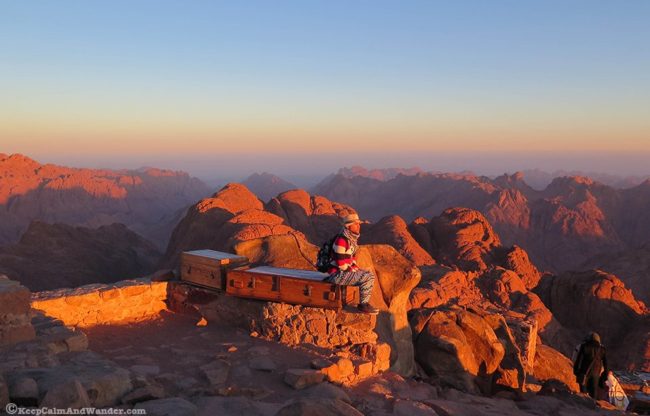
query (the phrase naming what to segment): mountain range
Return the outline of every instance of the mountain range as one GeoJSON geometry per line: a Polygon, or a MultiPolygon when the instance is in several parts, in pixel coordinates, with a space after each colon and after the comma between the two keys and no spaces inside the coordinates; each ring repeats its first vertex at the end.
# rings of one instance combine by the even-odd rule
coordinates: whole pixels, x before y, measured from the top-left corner
{"type": "Polygon", "coordinates": [[[542,191],[535,190],[526,183],[522,173],[491,178],[469,174],[449,174],[419,173],[411,176],[399,175],[389,180],[380,180],[363,176],[348,177],[340,174],[328,178],[313,188],[311,192],[355,207],[362,216],[377,221],[386,216],[398,215],[408,222],[416,221],[420,218],[429,219],[452,207],[467,207],[481,212],[495,228],[506,244],[516,244],[527,250],[536,264],[545,270],[558,271],[588,267],[599,254],[632,250],[650,241],[650,218],[646,214],[650,208],[650,179],[629,189],[617,189],[594,181],[586,177],[557,177],[542,191]]]}
{"type": "Polygon", "coordinates": [[[148,239],[161,249],[166,246],[171,231],[182,216],[185,208],[210,193],[209,188],[198,179],[190,177],[187,173],[153,168],[136,170],[80,169],[40,163],[20,154],[0,154],[0,245],[17,242],[32,221],[36,220],[52,223],[62,223],[87,227],[97,227],[114,223],[121,223],[148,239]]]}

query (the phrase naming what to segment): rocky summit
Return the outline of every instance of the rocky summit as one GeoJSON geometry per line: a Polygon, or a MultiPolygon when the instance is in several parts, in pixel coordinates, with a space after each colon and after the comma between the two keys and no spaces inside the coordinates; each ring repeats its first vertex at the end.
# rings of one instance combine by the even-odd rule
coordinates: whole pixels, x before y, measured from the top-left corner
{"type": "MultiPolygon", "coordinates": [[[[147,410],[147,414],[292,415],[475,415],[620,414],[613,406],[578,392],[570,355],[589,331],[599,332],[607,349],[611,368],[618,371],[650,371],[650,312],[633,287],[607,269],[585,268],[579,271],[544,271],[523,244],[511,244],[513,233],[502,234],[503,227],[494,223],[518,203],[540,195],[516,175],[489,180],[466,175],[388,174],[384,177],[342,175],[349,185],[364,181],[369,193],[415,180],[450,186],[460,180],[468,205],[410,211],[418,217],[392,213],[362,227],[357,263],[377,276],[370,302],[380,313],[367,316],[350,306],[334,309],[227,294],[221,286],[200,287],[182,278],[181,253],[190,250],[216,250],[246,257],[248,265],[313,270],[318,247],[341,229],[340,217],[359,208],[299,189],[286,190],[264,201],[244,185],[232,183],[188,207],[176,225],[161,260],[156,247],[119,223],[95,228],[33,222],[18,242],[0,249],[0,267],[10,266],[5,273],[20,276],[20,281],[0,278],[0,406],[10,402],[27,407],[96,407],[147,410]],[[66,284],[50,287],[30,284],[35,275],[66,284]],[[502,203],[486,213],[482,210],[496,195],[502,203]]],[[[539,203],[554,211],[603,209],[597,202],[610,191],[582,178],[551,183],[539,203]]],[[[635,406],[642,406],[643,386],[624,385],[635,406]]],[[[528,228],[533,218],[522,215],[514,223],[528,228]]],[[[599,235],[608,236],[614,230],[602,221],[599,235]]],[[[582,225],[567,221],[568,234],[582,225]]],[[[340,191],[353,195],[353,185],[340,191]]]]}

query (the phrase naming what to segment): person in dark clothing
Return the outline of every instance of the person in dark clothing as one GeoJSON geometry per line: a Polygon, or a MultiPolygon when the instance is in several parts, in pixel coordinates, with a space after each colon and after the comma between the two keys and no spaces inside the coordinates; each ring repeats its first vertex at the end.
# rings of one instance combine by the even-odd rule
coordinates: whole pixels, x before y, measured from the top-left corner
{"type": "Polygon", "coordinates": [[[574,364],[574,368],[573,372],[580,387],[581,392],[589,394],[594,399],[598,398],[600,379],[602,374],[607,374],[608,372],[606,353],[606,348],[602,346],[599,334],[593,332],[587,338],[580,347],[574,364]]]}

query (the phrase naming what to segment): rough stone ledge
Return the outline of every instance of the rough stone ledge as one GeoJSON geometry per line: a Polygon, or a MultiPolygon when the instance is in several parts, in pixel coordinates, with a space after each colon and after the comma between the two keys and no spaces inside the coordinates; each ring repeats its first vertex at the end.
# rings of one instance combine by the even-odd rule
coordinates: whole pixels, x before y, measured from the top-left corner
{"type": "Polygon", "coordinates": [[[33,293],[31,297],[31,308],[51,317],[58,319],[67,325],[82,327],[144,320],[157,315],[162,311],[167,309],[166,301],[167,297],[167,282],[152,281],[148,278],[140,278],[108,284],[91,284],[72,289],[68,288],[33,293]]]}

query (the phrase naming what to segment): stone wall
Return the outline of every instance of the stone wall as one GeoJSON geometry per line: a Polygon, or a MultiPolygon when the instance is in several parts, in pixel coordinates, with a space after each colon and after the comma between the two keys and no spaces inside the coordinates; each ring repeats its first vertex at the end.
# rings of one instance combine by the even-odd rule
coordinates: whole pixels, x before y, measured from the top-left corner
{"type": "Polygon", "coordinates": [[[127,280],[111,284],[91,284],[72,289],[61,289],[50,291],[37,292],[32,294],[31,305],[33,309],[41,311],[48,316],[59,319],[67,325],[80,327],[138,321],[152,317],[167,309],[166,301],[167,295],[167,282],[152,281],[146,277],[137,279],[127,280]]]}
{"type": "Polygon", "coordinates": [[[5,275],[0,275],[0,346],[12,344],[23,341],[32,340],[35,336],[35,332],[31,323],[30,308],[30,294],[29,290],[18,282],[8,279],[5,275]]]}
{"type": "Polygon", "coordinates": [[[239,326],[268,339],[292,346],[306,343],[325,348],[333,348],[377,342],[377,335],[374,331],[376,324],[376,316],[372,315],[332,310],[233,297],[214,290],[207,290],[179,282],[169,282],[169,303],[172,311],[193,313],[206,319],[208,323],[239,326]]]}

